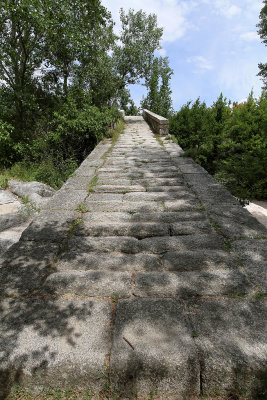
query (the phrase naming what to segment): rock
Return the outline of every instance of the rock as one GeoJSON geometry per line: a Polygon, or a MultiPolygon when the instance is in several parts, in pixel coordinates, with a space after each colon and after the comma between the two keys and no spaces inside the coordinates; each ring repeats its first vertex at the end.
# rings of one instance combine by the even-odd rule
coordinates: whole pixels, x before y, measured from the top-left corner
{"type": "Polygon", "coordinates": [[[0,190],[0,205],[4,205],[15,202],[17,199],[18,198],[11,193],[5,190],[0,190]]]}
{"type": "Polygon", "coordinates": [[[15,180],[9,180],[9,190],[0,190],[0,255],[7,251],[10,246],[17,242],[20,238],[21,234],[27,227],[30,223],[33,216],[36,212],[36,208],[43,208],[51,197],[55,193],[54,189],[42,183],[36,182],[23,182],[15,180]],[[28,198],[29,204],[24,201],[27,204],[22,204],[21,198],[28,198]]]}
{"type": "MultiPolygon", "coordinates": [[[[29,221],[23,222],[22,217],[19,216],[21,215],[14,215],[13,216],[18,218],[16,219],[11,219],[8,221],[13,222],[14,225],[10,226],[8,229],[0,231],[0,254],[3,254],[10,247],[15,243],[19,241],[22,233],[27,227],[29,223],[29,221]],[[16,225],[18,226],[13,226],[16,225]]],[[[2,223],[1,216],[0,217],[0,224],[2,223]]]]}
{"type": "Polygon", "coordinates": [[[38,182],[34,181],[30,182],[23,182],[15,180],[9,180],[8,183],[9,189],[15,194],[21,197],[25,197],[36,207],[41,208],[47,203],[48,199],[54,195],[56,191],[48,185],[38,182]]]}
{"type": "MultiPolygon", "coordinates": [[[[29,217],[29,211],[18,199],[18,197],[6,190],[0,190],[0,232],[2,232],[19,225],[25,222],[29,217]]],[[[0,253],[7,249],[9,241],[4,240],[1,234],[0,236],[0,249],[1,247],[0,253]]],[[[5,232],[5,236],[11,237],[11,243],[13,234],[12,232],[5,232]]]]}

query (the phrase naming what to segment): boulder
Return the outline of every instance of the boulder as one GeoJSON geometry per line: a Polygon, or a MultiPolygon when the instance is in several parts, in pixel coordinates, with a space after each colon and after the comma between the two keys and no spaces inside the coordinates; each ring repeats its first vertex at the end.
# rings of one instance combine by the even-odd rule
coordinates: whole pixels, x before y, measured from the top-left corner
{"type": "Polygon", "coordinates": [[[8,180],[8,186],[12,193],[16,194],[20,197],[24,197],[28,199],[35,207],[42,208],[46,204],[50,197],[52,197],[56,191],[48,185],[38,182],[34,181],[30,182],[23,182],[15,180],[8,180]]]}

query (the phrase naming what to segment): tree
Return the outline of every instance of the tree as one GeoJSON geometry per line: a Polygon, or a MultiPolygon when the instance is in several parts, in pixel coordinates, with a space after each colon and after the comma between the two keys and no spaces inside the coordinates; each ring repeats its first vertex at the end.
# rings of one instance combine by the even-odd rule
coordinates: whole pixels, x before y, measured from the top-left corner
{"type": "Polygon", "coordinates": [[[126,115],[131,115],[135,116],[138,115],[139,111],[139,110],[136,106],[132,98],[131,97],[129,89],[124,88],[120,90],[119,94],[120,104],[119,102],[120,109],[122,109],[125,111],[126,115]]]}
{"type": "Polygon", "coordinates": [[[92,69],[95,73],[95,68],[101,68],[101,55],[107,53],[114,41],[115,37],[112,32],[113,26],[110,15],[105,8],[101,5],[100,0],[56,0],[49,0],[44,2],[44,7],[46,18],[47,27],[46,40],[46,59],[45,72],[46,80],[54,83],[58,91],[66,96],[68,93],[68,87],[77,79],[79,83],[84,86],[86,81],[88,81],[88,70],[92,69]]]}
{"type": "MultiPolygon", "coordinates": [[[[267,0],[264,0],[264,5],[261,11],[259,16],[260,20],[259,24],[256,26],[259,28],[258,32],[264,44],[267,45],[267,0]]],[[[258,74],[260,77],[261,75],[264,85],[263,89],[267,90],[267,63],[261,63],[257,66],[259,66],[260,71],[258,74]]]]}
{"type": "Polygon", "coordinates": [[[163,33],[163,29],[157,27],[157,18],[155,14],[147,14],[141,10],[134,12],[134,10],[130,9],[127,15],[121,8],[120,16],[122,27],[122,31],[119,37],[119,41],[114,48],[113,58],[115,66],[115,68],[120,79],[120,89],[121,89],[129,84],[133,84],[148,76],[154,56],[154,52],[156,49],[160,49],[160,40],[163,33]]]}
{"type": "Polygon", "coordinates": [[[146,86],[148,90],[147,96],[142,102],[142,108],[147,108],[152,111],[162,116],[167,117],[170,115],[171,107],[172,104],[171,97],[170,80],[173,73],[172,69],[169,66],[169,62],[167,57],[160,57],[154,59],[151,65],[151,69],[148,77],[146,81],[146,86]]]}
{"type": "MultiPolygon", "coordinates": [[[[102,70],[103,59],[108,57],[107,52],[114,42],[113,25],[110,15],[104,7],[100,5],[100,0],[73,0],[23,0],[5,1],[1,0],[0,5],[0,78],[7,90],[10,99],[14,106],[13,120],[9,121],[15,126],[14,133],[20,138],[23,131],[29,132],[34,124],[37,114],[42,114],[41,109],[51,96],[60,101],[60,95],[67,96],[69,86],[78,85],[84,89],[89,85],[98,90],[92,82],[97,70],[102,70]],[[90,69],[94,72],[87,76],[90,69]]],[[[104,86],[103,81],[100,87],[104,86]]]]}
{"type": "Polygon", "coordinates": [[[15,0],[11,2],[1,1],[0,4],[0,76],[3,83],[11,92],[13,97],[15,110],[15,117],[13,122],[17,130],[21,130],[24,128],[25,114],[30,113],[34,100],[34,96],[36,81],[34,73],[40,67],[43,60],[44,40],[44,28],[41,1],[37,0],[15,0]]]}

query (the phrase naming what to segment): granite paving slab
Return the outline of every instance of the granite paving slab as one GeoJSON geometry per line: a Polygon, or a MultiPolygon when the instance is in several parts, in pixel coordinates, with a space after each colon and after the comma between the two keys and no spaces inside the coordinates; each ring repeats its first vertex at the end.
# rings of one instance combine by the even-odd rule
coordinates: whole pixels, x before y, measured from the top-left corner
{"type": "Polygon", "coordinates": [[[160,257],[154,254],[145,253],[139,254],[129,254],[116,252],[102,253],[94,253],[82,252],[78,249],[77,251],[73,250],[68,251],[62,254],[57,263],[57,271],[64,270],[92,270],[96,271],[100,270],[109,271],[127,271],[131,272],[140,271],[153,271],[157,270],[159,271],[163,269],[161,262],[160,257]]]}
{"type": "Polygon", "coordinates": [[[245,272],[249,278],[251,282],[255,285],[259,295],[264,293],[267,294],[267,242],[266,238],[261,240],[243,240],[237,241],[233,243],[233,249],[238,255],[245,272]]]}
{"type": "Polygon", "coordinates": [[[166,272],[155,272],[137,273],[135,276],[135,288],[134,295],[140,297],[170,297],[187,298],[205,296],[218,296],[227,295],[225,296],[246,294],[252,291],[252,287],[247,278],[242,272],[231,269],[226,270],[211,270],[203,272],[195,271],[178,272],[174,273],[166,272]]]}
{"type": "Polygon", "coordinates": [[[215,205],[206,206],[206,209],[213,221],[217,224],[218,228],[223,235],[231,239],[244,238],[252,238],[263,237],[267,238],[267,229],[259,222],[244,208],[239,205],[229,205],[219,204],[215,206],[215,205]]]}
{"type": "Polygon", "coordinates": [[[60,242],[65,239],[70,228],[70,224],[79,217],[79,213],[77,211],[55,210],[46,210],[39,213],[36,217],[22,234],[21,240],[26,241],[50,241],[52,240],[60,242]]]}
{"type": "Polygon", "coordinates": [[[51,387],[68,389],[72,387],[77,390],[89,387],[93,390],[100,390],[105,383],[106,356],[109,351],[111,310],[110,302],[91,300],[64,300],[50,299],[46,300],[38,299],[18,300],[8,299],[2,301],[0,305],[1,315],[4,321],[0,326],[1,370],[5,369],[6,373],[0,380],[0,393],[4,394],[8,383],[15,379],[22,385],[28,388],[39,389],[51,387]]]}
{"type": "Polygon", "coordinates": [[[203,299],[191,301],[188,308],[188,316],[191,321],[194,332],[194,338],[200,357],[202,389],[203,395],[212,397],[216,395],[226,399],[235,393],[237,398],[254,399],[262,399],[266,397],[267,346],[266,342],[267,330],[266,320],[267,316],[266,301],[223,298],[225,299],[203,299]]]}
{"type": "Polygon", "coordinates": [[[54,243],[47,243],[25,242],[20,241],[9,248],[4,254],[2,259],[0,259],[0,272],[1,276],[0,283],[0,290],[1,296],[22,296],[27,295],[39,289],[46,278],[53,270],[52,264],[59,250],[59,245],[54,243]]]}
{"type": "Polygon", "coordinates": [[[119,302],[117,307],[111,352],[111,381],[120,392],[124,398],[133,398],[136,393],[146,399],[153,391],[160,394],[162,398],[184,399],[199,393],[199,363],[191,332],[187,325],[183,312],[183,308],[180,303],[171,299],[132,299],[119,302]]]}
{"type": "Polygon", "coordinates": [[[205,270],[224,269],[233,268],[237,269],[239,265],[239,261],[238,258],[226,251],[222,250],[212,250],[203,248],[197,251],[191,250],[175,251],[171,251],[167,252],[162,255],[162,263],[165,269],[171,271],[184,271],[205,270]]]}
{"type": "Polygon", "coordinates": [[[41,293],[53,295],[62,295],[72,293],[70,294],[90,297],[96,296],[109,297],[113,296],[124,297],[130,297],[131,293],[131,275],[127,272],[104,271],[99,270],[87,271],[67,270],[69,271],[61,271],[50,274],[45,281],[41,289],[41,293]]]}

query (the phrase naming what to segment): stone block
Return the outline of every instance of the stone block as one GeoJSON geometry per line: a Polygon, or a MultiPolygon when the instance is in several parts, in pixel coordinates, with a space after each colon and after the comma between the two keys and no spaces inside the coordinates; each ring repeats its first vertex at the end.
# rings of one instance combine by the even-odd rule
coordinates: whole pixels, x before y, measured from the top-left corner
{"type": "Polygon", "coordinates": [[[124,201],[119,202],[113,201],[94,201],[89,198],[85,200],[85,205],[88,210],[95,212],[128,212],[133,213],[138,212],[142,213],[144,212],[159,211],[163,210],[161,204],[153,201],[128,202],[124,201]]]}
{"type": "Polygon", "coordinates": [[[113,193],[90,193],[87,199],[87,202],[93,201],[94,202],[121,202],[123,199],[123,194],[113,193]]]}
{"type": "Polygon", "coordinates": [[[145,187],[144,187],[140,185],[131,185],[127,186],[119,185],[96,185],[94,188],[94,192],[99,193],[123,193],[121,194],[128,192],[144,192],[146,191],[145,187]]]}
{"type": "Polygon", "coordinates": [[[17,296],[26,295],[40,288],[41,285],[44,280],[53,270],[53,262],[59,250],[59,245],[54,243],[19,242],[12,246],[5,252],[0,264],[1,264],[0,273],[1,277],[0,284],[0,290],[1,296],[17,296]]]}
{"type": "Polygon", "coordinates": [[[212,233],[212,230],[209,221],[197,221],[191,220],[193,221],[183,222],[175,222],[171,224],[170,228],[170,232],[172,236],[181,235],[191,235],[205,233],[212,233]]]}
{"type": "Polygon", "coordinates": [[[226,204],[233,205],[239,205],[238,201],[231,195],[229,191],[228,191],[209,174],[186,174],[185,179],[187,182],[193,189],[204,204],[205,205],[219,204],[222,205],[226,204]]]}
{"type": "Polygon", "coordinates": [[[95,169],[93,169],[92,173],[87,176],[78,176],[80,175],[74,176],[69,178],[62,187],[61,189],[64,190],[87,190],[91,180],[94,177],[95,173],[95,169]]]}
{"type": "Polygon", "coordinates": [[[67,238],[68,230],[69,232],[71,222],[78,218],[79,213],[74,211],[54,210],[46,210],[39,213],[36,217],[31,223],[25,230],[22,234],[21,240],[26,241],[48,241],[52,240],[61,242],[63,240],[67,238]]]}
{"type": "Polygon", "coordinates": [[[184,198],[189,199],[191,199],[195,197],[190,191],[185,188],[175,192],[154,192],[156,193],[151,192],[141,193],[143,192],[129,193],[124,195],[124,200],[127,201],[163,201],[161,202],[184,198]]]}
{"type": "Polygon", "coordinates": [[[65,253],[61,256],[57,264],[57,270],[86,270],[124,271],[134,272],[137,271],[153,271],[162,270],[159,256],[152,254],[148,254],[144,253],[140,254],[128,254],[115,252],[109,253],[94,253],[84,252],[72,250],[65,253]]]}
{"type": "Polygon", "coordinates": [[[263,237],[267,238],[267,229],[259,222],[245,209],[240,206],[236,205],[223,205],[219,204],[215,206],[206,206],[206,209],[213,221],[216,223],[222,234],[230,239],[239,238],[250,238],[263,237]]]}
{"type": "Polygon", "coordinates": [[[264,399],[266,395],[267,348],[266,340],[267,332],[266,320],[267,316],[267,308],[263,301],[229,298],[227,299],[213,299],[193,300],[189,303],[188,316],[191,321],[194,332],[195,341],[200,357],[202,389],[204,396],[228,398],[232,397],[250,399],[264,399]]]}
{"type": "Polygon", "coordinates": [[[177,200],[169,200],[164,202],[164,210],[170,212],[174,211],[191,210],[196,210],[200,208],[200,204],[198,200],[190,199],[181,199],[177,200]]]}
{"type": "Polygon", "coordinates": [[[239,295],[251,292],[252,287],[246,277],[242,272],[231,269],[226,270],[211,270],[203,272],[199,271],[191,271],[175,273],[165,272],[155,272],[137,273],[135,277],[135,287],[134,292],[135,296],[144,297],[170,297],[187,298],[205,296],[239,295]]]}
{"type": "Polygon", "coordinates": [[[199,394],[199,364],[191,333],[184,318],[182,305],[177,301],[170,299],[132,299],[119,301],[116,311],[116,314],[111,352],[110,372],[111,380],[115,387],[121,394],[121,398],[146,398],[153,393],[159,393],[161,399],[174,398],[178,400],[193,397],[199,394]]]}
{"type": "Polygon", "coordinates": [[[221,250],[200,249],[197,251],[192,250],[190,251],[174,251],[165,253],[162,257],[162,261],[164,268],[170,271],[192,271],[199,270],[220,269],[237,268],[238,264],[238,260],[232,255],[225,251],[221,250]]]}
{"type": "Polygon", "coordinates": [[[181,236],[177,237],[173,236],[147,238],[139,241],[139,245],[141,250],[146,252],[150,252],[155,254],[159,254],[164,253],[170,251],[177,251],[181,252],[186,251],[219,250],[223,250],[224,246],[224,242],[222,238],[218,235],[214,234],[202,234],[204,235],[181,236]]]}
{"type": "Polygon", "coordinates": [[[91,222],[85,222],[79,226],[76,232],[77,235],[94,236],[130,236],[141,239],[146,237],[159,236],[165,236],[169,234],[169,225],[165,224],[161,224],[146,222],[141,223],[129,222],[115,222],[107,223],[103,222],[94,224],[91,222]]]}
{"type": "Polygon", "coordinates": [[[90,237],[74,236],[69,241],[69,250],[75,250],[79,249],[84,252],[96,252],[100,253],[113,252],[121,252],[129,254],[134,254],[140,252],[140,242],[138,239],[131,237],[106,237],[102,238],[96,237],[90,237]]]}
{"type": "Polygon", "coordinates": [[[194,223],[194,221],[201,221],[203,220],[208,221],[204,213],[200,211],[183,211],[171,212],[163,211],[165,212],[137,213],[131,215],[131,220],[135,222],[142,222],[146,221],[146,222],[169,223],[192,221],[192,226],[194,223]]]}
{"type": "Polygon", "coordinates": [[[263,240],[245,240],[235,241],[233,244],[233,250],[237,253],[247,275],[250,280],[255,286],[256,290],[263,293],[267,293],[267,240],[261,239],[263,240]]]}
{"type": "Polygon", "coordinates": [[[77,207],[80,204],[85,200],[89,193],[85,190],[59,190],[53,197],[45,206],[44,209],[55,210],[70,210],[74,211],[77,207]]]}
{"type": "Polygon", "coordinates": [[[131,274],[128,272],[121,272],[97,270],[85,271],[69,270],[67,271],[62,271],[56,272],[48,276],[41,290],[42,293],[53,295],[64,295],[69,294],[83,296],[96,296],[107,297],[111,296],[126,297],[130,297],[131,293],[131,274]]]}
{"type": "Polygon", "coordinates": [[[147,178],[135,180],[135,183],[133,184],[139,184],[146,187],[161,186],[178,186],[184,183],[184,180],[182,176],[181,177],[171,178],[155,178],[157,177],[151,178],[147,178]]]}
{"type": "Polygon", "coordinates": [[[145,190],[148,192],[178,192],[186,187],[183,185],[178,185],[176,186],[155,186],[149,187],[145,190]]]}
{"type": "Polygon", "coordinates": [[[110,345],[110,334],[111,306],[109,302],[91,300],[58,300],[50,298],[43,300],[39,299],[19,300],[6,300],[1,302],[1,311],[2,321],[0,327],[1,356],[0,361],[0,394],[4,394],[8,384],[13,382],[29,389],[58,388],[67,389],[71,388],[97,391],[101,389],[106,381],[105,369],[106,359],[110,345]]]}

